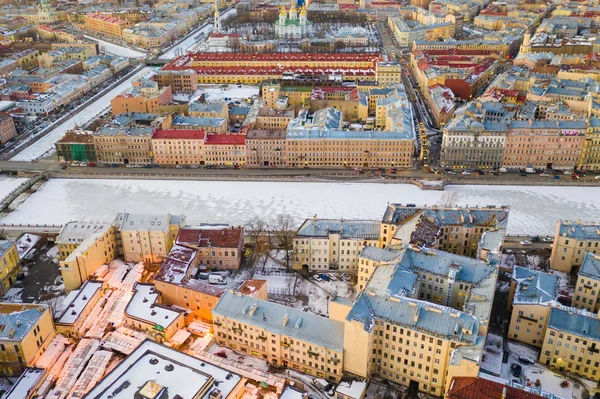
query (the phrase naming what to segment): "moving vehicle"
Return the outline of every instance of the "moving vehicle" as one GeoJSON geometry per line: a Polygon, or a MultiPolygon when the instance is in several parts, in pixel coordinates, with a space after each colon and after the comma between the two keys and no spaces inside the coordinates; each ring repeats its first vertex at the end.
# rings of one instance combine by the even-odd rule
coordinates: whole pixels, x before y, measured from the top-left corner
{"type": "Polygon", "coordinates": [[[531,245],[531,241],[527,240],[523,240],[519,242],[521,243],[519,244],[524,245],[531,245]]]}
{"type": "Polygon", "coordinates": [[[531,174],[536,173],[535,169],[534,169],[531,167],[526,167],[525,170],[526,173],[530,173],[531,174]]]}
{"type": "Polygon", "coordinates": [[[501,167],[499,170],[499,172],[504,173],[508,173],[508,169],[504,167],[501,167]]]}
{"type": "Polygon", "coordinates": [[[317,378],[313,379],[313,385],[324,391],[327,387],[329,383],[325,380],[321,378],[317,378]]]}

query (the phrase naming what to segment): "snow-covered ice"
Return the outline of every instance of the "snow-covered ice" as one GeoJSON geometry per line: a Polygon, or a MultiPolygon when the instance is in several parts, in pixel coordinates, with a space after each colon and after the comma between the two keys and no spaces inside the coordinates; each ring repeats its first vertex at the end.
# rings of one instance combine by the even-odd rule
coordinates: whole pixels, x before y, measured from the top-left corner
{"type": "Polygon", "coordinates": [[[110,101],[116,96],[130,87],[132,81],[153,70],[153,67],[145,67],[136,73],[112,90],[92,103],[79,113],[58,126],[54,130],[25,149],[12,158],[11,161],[29,161],[39,157],[54,147],[55,142],[61,138],[68,131],[72,129],[76,126],[82,126],[103,110],[110,107],[110,101]]]}
{"type": "Polygon", "coordinates": [[[112,55],[121,56],[132,58],[144,58],[146,54],[144,52],[127,47],[108,42],[95,37],[84,35],[85,38],[98,42],[99,44],[100,51],[107,53],[112,55]]]}
{"type": "MultiPolygon", "coordinates": [[[[422,191],[416,186],[405,184],[310,182],[255,182],[132,180],[52,179],[3,219],[3,223],[34,223],[61,224],[74,220],[113,220],[116,213],[124,211],[143,213],[184,213],[189,224],[204,222],[243,225],[257,215],[271,223],[279,214],[290,214],[298,224],[316,214],[320,218],[337,218],[381,219],[388,202],[413,203],[419,205],[437,205],[444,197],[444,191],[422,191]],[[48,204],[52,204],[52,212],[48,212],[48,204]]],[[[557,219],[597,220],[600,210],[600,188],[579,187],[452,186],[445,188],[457,194],[456,204],[471,206],[500,205],[512,206],[507,230],[512,234],[554,234],[557,219]]]]}
{"type": "Polygon", "coordinates": [[[214,101],[223,100],[227,98],[231,100],[245,100],[250,97],[257,96],[259,93],[259,87],[251,85],[242,85],[241,87],[237,87],[237,85],[228,85],[228,90],[222,90],[220,86],[210,86],[204,85],[199,87],[193,94],[174,94],[174,100],[191,102],[197,100],[204,93],[207,101],[214,101]]]}
{"type": "Polygon", "coordinates": [[[0,175],[0,198],[3,198],[16,188],[27,180],[26,178],[15,178],[9,177],[5,175],[0,175]]]}

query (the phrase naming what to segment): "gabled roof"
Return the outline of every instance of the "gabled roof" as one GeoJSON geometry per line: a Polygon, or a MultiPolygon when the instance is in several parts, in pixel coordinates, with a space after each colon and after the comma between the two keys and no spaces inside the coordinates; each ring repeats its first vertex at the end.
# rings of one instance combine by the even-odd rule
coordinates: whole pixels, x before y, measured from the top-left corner
{"type": "Polygon", "coordinates": [[[600,279],[600,255],[597,255],[590,252],[586,252],[582,264],[581,268],[578,275],[588,277],[595,279],[600,279]]]}
{"type": "Polygon", "coordinates": [[[596,341],[600,341],[600,320],[597,314],[574,308],[564,307],[560,308],[555,307],[551,308],[548,324],[548,328],[552,328],[562,332],[569,333],[595,340],[596,341]]]}
{"type": "Polygon", "coordinates": [[[480,377],[454,377],[450,385],[447,395],[447,399],[537,399],[542,399],[543,397],[534,393],[519,389],[480,377]]]}
{"type": "Polygon", "coordinates": [[[332,233],[339,234],[342,238],[365,239],[374,240],[379,238],[379,234],[380,226],[379,222],[372,220],[355,220],[311,219],[307,219],[299,229],[296,236],[311,237],[325,237],[332,233]]]}
{"type": "Polygon", "coordinates": [[[555,300],[558,296],[559,283],[558,276],[549,274],[541,271],[529,269],[519,266],[514,266],[512,278],[517,282],[517,286],[514,297],[514,303],[538,303],[543,304],[555,300]]]}

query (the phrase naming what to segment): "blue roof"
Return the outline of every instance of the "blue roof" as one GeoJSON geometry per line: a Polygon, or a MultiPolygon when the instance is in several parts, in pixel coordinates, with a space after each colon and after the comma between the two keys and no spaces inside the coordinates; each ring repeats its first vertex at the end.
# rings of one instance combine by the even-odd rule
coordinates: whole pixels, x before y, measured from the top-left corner
{"type": "Polygon", "coordinates": [[[344,326],[342,322],[330,319],[297,309],[255,298],[227,291],[221,298],[213,310],[213,314],[225,317],[243,323],[259,327],[270,332],[310,342],[326,348],[338,351],[343,351],[344,335],[344,326]],[[286,314],[288,318],[287,323],[283,323],[286,314]],[[253,306],[256,307],[252,313],[253,306]]]}
{"type": "Polygon", "coordinates": [[[215,127],[220,126],[225,123],[225,119],[221,118],[215,118],[195,117],[179,116],[174,117],[172,123],[174,125],[196,126],[203,127],[208,126],[215,127]]]}
{"type": "Polygon", "coordinates": [[[451,225],[476,226],[485,226],[501,228],[505,228],[508,220],[509,207],[489,208],[422,208],[411,206],[404,206],[401,204],[390,204],[386,210],[383,217],[382,222],[389,224],[400,224],[418,214],[423,214],[423,216],[435,222],[440,226],[451,225]]]}
{"type": "Polygon", "coordinates": [[[562,332],[569,333],[592,339],[596,341],[600,341],[600,320],[596,314],[579,310],[575,308],[560,308],[552,307],[550,313],[548,324],[548,327],[558,330],[562,332]]]}
{"type": "Polygon", "coordinates": [[[232,107],[230,110],[230,114],[235,115],[246,115],[249,113],[250,107],[232,107]]]}
{"type": "Polygon", "coordinates": [[[361,252],[360,257],[363,258],[378,262],[388,262],[400,256],[400,252],[393,251],[372,246],[366,246],[361,252]]]}
{"type": "Polygon", "coordinates": [[[217,113],[222,111],[224,103],[206,103],[194,102],[190,104],[189,105],[189,112],[213,112],[217,113]]]}
{"type": "Polygon", "coordinates": [[[0,331],[0,339],[7,340],[18,341],[22,340],[32,327],[42,315],[44,311],[48,309],[48,305],[42,304],[22,304],[0,303],[0,331]]]}
{"type": "Polygon", "coordinates": [[[342,238],[351,238],[375,240],[379,238],[380,224],[378,221],[370,220],[346,220],[318,219],[317,220],[307,219],[299,229],[296,236],[313,237],[325,237],[332,233],[339,233],[342,238]]]}
{"type": "Polygon", "coordinates": [[[594,224],[592,223],[584,224],[576,222],[564,221],[560,221],[559,235],[575,239],[584,240],[600,240],[600,224],[594,224]]]}
{"type": "Polygon", "coordinates": [[[554,300],[558,297],[559,281],[558,276],[539,271],[526,268],[519,266],[514,266],[512,279],[517,281],[517,287],[514,296],[514,302],[519,303],[546,303],[554,300]]]}
{"type": "Polygon", "coordinates": [[[435,336],[459,342],[476,343],[480,323],[474,316],[443,306],[436,305],[428,302],[406,298],[399,299],[395,298],[388,298],[362,293],[347,316],[345,320],[363,322],[365,331],[370,332],[377,318],[393,324],[404,326],[435,336]]]}
{"type": "Polygon", "coordinates": [[[0,257],[3,256],[6,251],[10,249],[10,247],[14,245],[15,243],[16,242],[6,240],[2,240],[1,242],[0,240],[0,257]]]}
{"type": "Polygon", "coordinates": [[[343,131],[336,130],[332,131],[315,131],[293,132],[288,133],[287,140],[325,139],[331,139],[338,140],[342,139],[359,140],[367,140],[371,139],[382,140],[386,139],[389,140],[413,140],[414,136],[412,132],[405,133],[403,132],[368,131],[343,131]]]}
{"type": "Polygon", "coordinates": [[[586,252],[582,264],[581,268],[578,274],[579,276],[583,276],[592,278],[596,279],[600,279],[600,255],[596,255],[590,252],[586,252]]]}
{"type": "Polygon", "coordinates": [[[394,271],[387,287],[386,291],[389,296],[394,297],[401,297],[414,294],[419,278],[419,275],[400,263],[395,266],[394,271]]]}
{"type": "Polygon", "coordinates": [[[405,252],[400,264],[410,270],[424,271],[428,273],[443,276],[448,276],[454,269],[456,272],[456,280],[476,284],[478,283],[494,272],[495,267],[481,260],[476,259],[447,252],[430,249],[425,249],[415,250],[409,247],[405,252]]]}

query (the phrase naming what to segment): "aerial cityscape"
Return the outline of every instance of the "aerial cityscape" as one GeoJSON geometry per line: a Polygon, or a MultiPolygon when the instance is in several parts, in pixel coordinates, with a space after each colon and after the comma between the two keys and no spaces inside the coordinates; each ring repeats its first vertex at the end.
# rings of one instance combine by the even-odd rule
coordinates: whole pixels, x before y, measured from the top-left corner
{"type": "Polygon", "coordinates": [[[7,0],[0,3],[0,399],[600,399],[600,0],[134,0],[7,0]]]}

